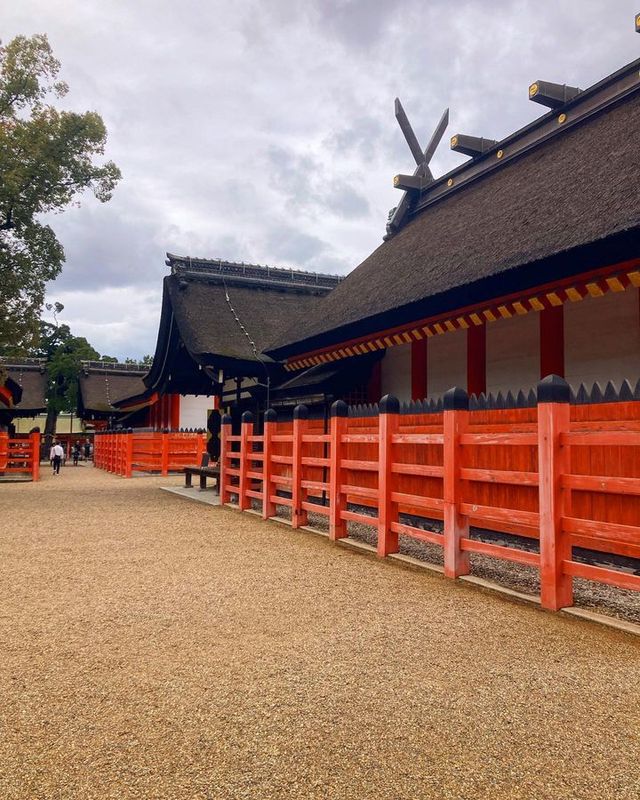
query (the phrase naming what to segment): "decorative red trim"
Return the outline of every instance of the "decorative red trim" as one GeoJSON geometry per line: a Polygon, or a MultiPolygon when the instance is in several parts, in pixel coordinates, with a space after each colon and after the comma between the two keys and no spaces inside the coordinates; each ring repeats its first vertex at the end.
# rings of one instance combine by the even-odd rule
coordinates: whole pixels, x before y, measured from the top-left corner
{"type": "MultiPolygon", "coordinates": [[[[489,308],[496,309],[501,305],[551,291],[560,291],[565,288],[572,288],[578,283],[583,283],[609,276],[614,273],[631,271],[640,267],[640,258],[630,260],[576,275],[559,281],[544,284],[518,293],[514,293],[449,311],[445,313],[413,321],[408,321],[396,327],[347,340],[314,350],[298,354],[287,359],[288,363],[299,362],[315,356],[319,357],[329,353],[334,353],[341,349],[350,348],[367,341],[386,338],[403,333],[409,328],[418,329],[427,324],[431,325],[457,317],[489,308]]],[[[544,298],[540,298],[542,305],[547,308],[544,298]]]]}

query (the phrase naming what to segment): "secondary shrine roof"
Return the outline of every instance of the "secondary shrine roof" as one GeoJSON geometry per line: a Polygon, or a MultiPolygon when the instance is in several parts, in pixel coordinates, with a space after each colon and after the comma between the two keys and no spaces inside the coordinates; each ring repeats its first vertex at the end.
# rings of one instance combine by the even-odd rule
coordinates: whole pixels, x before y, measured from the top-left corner
{"type": "Polygon", "coordinates": [[[88,414],[99,415],[110,415],[122,412],[112,404],[122,399],[142,393],[146,389],[142,379],[147,371],[147,367],[139,364],[126,364],[111,362],[93,362],[87,361],[82,363],[82,369],[78,377],[79,390],[78,405],[78,413],[82,418],[88,414]]]}
{"type": "Polygon", "coordinates": [[[31,358],[17,359],[7,358],[0,358],[0,372],[6,372],[8,378],[20,391],[15,393],[20,395],[19,401],[11,408],[12,416],[33,416],[46,410],[46,399],[47,377],[44,360],[31,358]]]}
{"type": "MultiPolygon", "coordinates": [[[[154,365],[145,380],[146,386],[156,388],[184,367],[184,358],[176,358],[183,346],[196,365],[245,369],[260,368],[260,364],[272,360],[262,354],[265,348],[290,325],[302,320],[323,297],[341,282],[341,277],[297,270],[167,254],[167,261],[172,273],[164,278],[162,309],[154,365]]],[[[195,384],[190,391],[197,392],[195,384]]],[[[207,382],[210,391],[211,378],[207,382]]]]}

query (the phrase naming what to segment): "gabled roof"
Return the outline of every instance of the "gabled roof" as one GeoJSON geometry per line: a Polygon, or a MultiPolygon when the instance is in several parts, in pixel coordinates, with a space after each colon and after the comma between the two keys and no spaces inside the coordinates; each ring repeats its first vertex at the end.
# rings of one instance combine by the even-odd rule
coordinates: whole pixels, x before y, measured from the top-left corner
{"type": "MultiPolygon", "coordinates": [[[[162,309],[154,363],[145,381],[147,387],[164,390],[177,371],[184,369],[184,358],[179,351],[183,348],[196,366],[234,369],[240,372],[260,374],[263,363],[272,361],[262,354],[265,348],[291,324],[304,318],[318,301],[340,283],[341,277],[295,270],[187,257],[167,254],[172,273],[164,279],[162,309]]],[[[213,381],[208,378],[209,389],[213,381]]]]}
{"type": "Polygon", "coordinates": [[[0,371],[6,372],[8,378],[20,391],[16,393],[20,398],[11,409],[13,416],[33,416],[46,410],[46,399],[47,377],[44,360],[31,358],[17,359],[7,357],[0,359],[0,371]]]}
{"type": "Polygon", "coordinates": [[[148,370],[144,365],[109,362],[82,362],[82,369],[78,377],[79,390],[78,405],[78,413],[82,418],[88,415],[99,416],[109,416],[121,413],[113,404],[121,399],[142,393],[145,388],[142,378],[148,370]]]}
{"type": "Polygon", "coordinates": [[[272,357],[282,358],[303,353],[499,296],[640,255],[640,206],[638,186],[640,177],[640,61],[636,61],[510,137],[424,188],[414,199],[409,220],[393,237],[383,243],[301,321],[291,327],[267,350],[272,357]]]}

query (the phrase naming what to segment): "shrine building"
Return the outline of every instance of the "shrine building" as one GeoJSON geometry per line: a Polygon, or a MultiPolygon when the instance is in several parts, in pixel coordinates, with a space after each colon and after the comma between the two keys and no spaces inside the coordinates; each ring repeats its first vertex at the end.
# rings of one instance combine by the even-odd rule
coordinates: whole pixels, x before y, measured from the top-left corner
{"type": "Polygon", "coordinates": [[[529,98],[549,109],[538,119],[500,141],[458,133],[450,137],[451,149],[470,156],[462,165],[435,179],[428,164],[449,120],[446,113],[424,152],[421,148],[398,100],[395,113],[417,163],[414,175],[397,175],[393,182],[404,195],[391,213],[385,241],[348,276],[266,348],[266,354],[283,365],[293,378],[318,369],[339,369],[371,358],[370,401],[390,392],[405,401],[439,395],[455,385],[475,394],[526,390],[550,373],[564,377],[577,392],[581,383],[636,381],[640,373],[640,63],[639,59],[586,89],[537,81],[529,87],[529,98]]]}

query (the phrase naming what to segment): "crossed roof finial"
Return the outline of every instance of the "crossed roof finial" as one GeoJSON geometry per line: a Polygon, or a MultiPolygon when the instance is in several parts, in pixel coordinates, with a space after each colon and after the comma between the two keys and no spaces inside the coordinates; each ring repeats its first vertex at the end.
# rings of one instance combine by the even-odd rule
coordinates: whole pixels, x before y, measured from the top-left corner
{"type": "Polygon", "coordinates": [[[405,193],[397,207],[391,212],[389,221],[387,225],[387,233],[390,237],[399,229],[406,214],[409,209],[410,197],[407,191],[412,193],[435,181],[429,165],[447,127],[449,120],[449,108],[445,109],[426,147],[423,151],[408,119],[400,100],[395,98],[395,116],[415,160],[417,166],[412,176],[404,175],[397,175],[394,179],[394,185],[399,188],[405,189],[405,193]]]}

